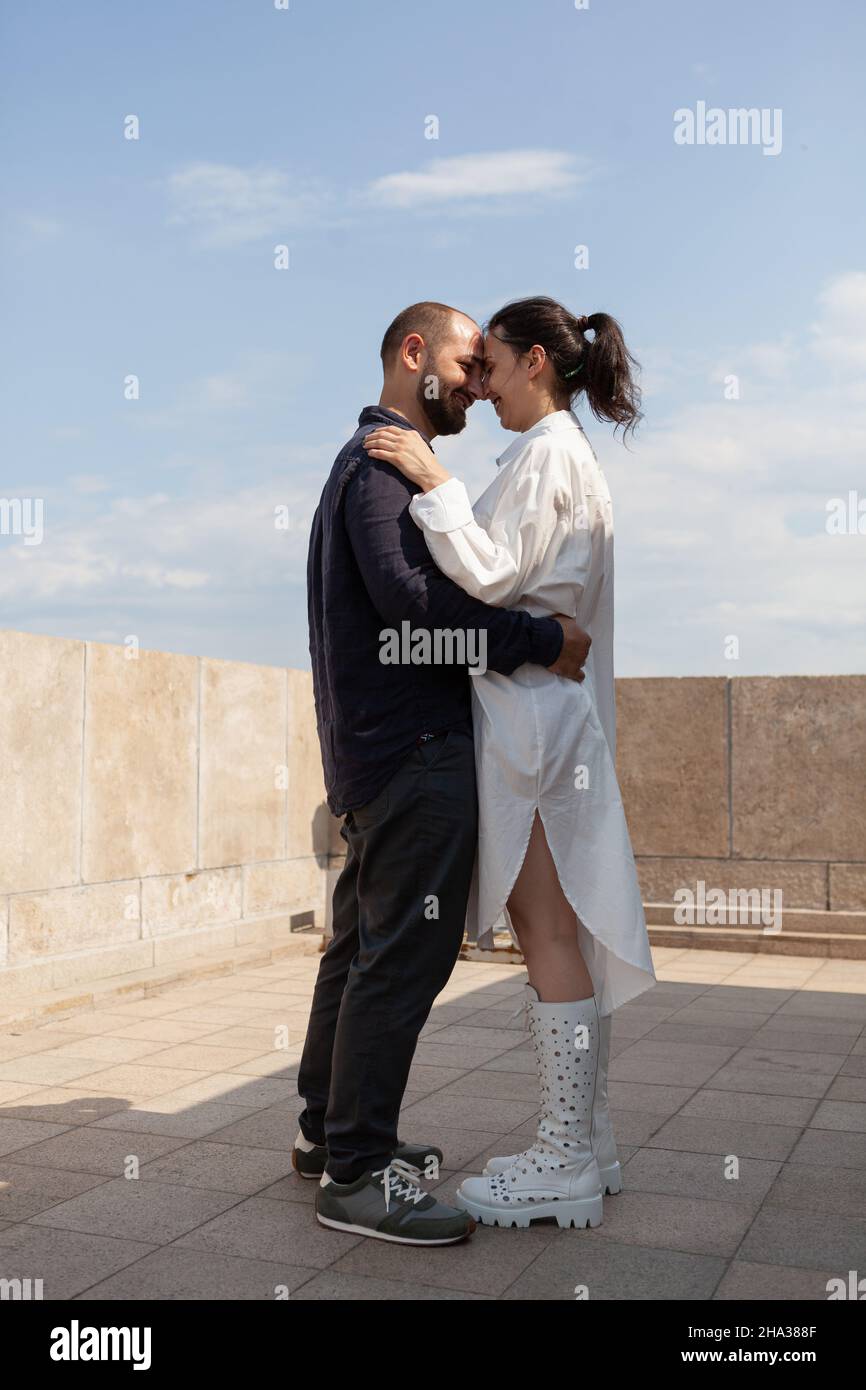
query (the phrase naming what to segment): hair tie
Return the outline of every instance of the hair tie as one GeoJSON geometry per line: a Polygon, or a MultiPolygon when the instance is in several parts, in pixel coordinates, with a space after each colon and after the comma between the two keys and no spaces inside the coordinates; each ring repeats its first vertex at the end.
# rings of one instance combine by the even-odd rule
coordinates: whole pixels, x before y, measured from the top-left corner
{"type": "Polygon", "coordinates": [[[581,333],[585,333],[588,326],[588,317],[584,315],[577,318],[576,322],[578,329],[581,333]]]}
{"type": "Polygon", "coordinates": [[[581,360],[577,367],[570,372],[561,374],[562,380],[569,380],[578,374],[584,365],[584,361],[581,360]]]}

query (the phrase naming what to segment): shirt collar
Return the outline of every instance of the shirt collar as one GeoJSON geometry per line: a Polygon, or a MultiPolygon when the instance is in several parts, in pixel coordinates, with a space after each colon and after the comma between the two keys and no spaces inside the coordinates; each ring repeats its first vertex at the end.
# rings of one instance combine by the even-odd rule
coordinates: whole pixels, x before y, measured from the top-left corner
{"type": "Polygon", "coordinates": [[[511,462],[523,448],[528,441],[538,436],[576,429],[583,432],[583,428],[574,412],[570,410],[558,410],[544,417],[533,426],[517,436],[501,455],[496,458],[497,467],[501,467],[511,462]]]}
{"type": "Polygon", "coordinates": [[[434,452],[432,442],[413,424],[403,415],[388,408],[375,404],[363,408],[358,418],[359,429],[369,425],[380,425],[395,424],[404,428],[416,430],[425,441],[432,452],[434,452]]]}

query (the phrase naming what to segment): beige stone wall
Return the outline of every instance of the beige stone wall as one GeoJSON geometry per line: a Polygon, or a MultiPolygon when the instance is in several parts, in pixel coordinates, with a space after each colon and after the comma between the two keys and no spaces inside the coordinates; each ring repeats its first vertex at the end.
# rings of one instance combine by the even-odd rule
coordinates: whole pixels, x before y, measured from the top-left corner
{"type": "Polygon", "coordinates": [[[618,772],[646,903],[670,903],[674,892],[702,880],[710,889],[780,889],[786,910],[866,911],[866,676],[624,679],[617,682],[618,772]]]}
{"type": "Polygon", "coordinates": [[[0,997],[54,989],[260,941],[277,942],[289,935],[293,916],[313,912],[317,929],[324,927],[328,851],[336,823],[326,808],[309,672],[148,651],[0,631],[0,997]]]}
{"type": "MultiPolygon", "coordinates": [[[[309,672],[147,651],[129,656],[126,648],[0,631],[0,996],[54,989],[260,941],[285,940],[295,915],[314,912],[316,928],[323,928],[343,841],[326,805],[309,672]]],[[[866,676],[835,677],[628,679],[617,681],[619,775],[646,903],[669,904],[680,887],[782,889],[785,909],[866,912],[866,676]]]]}

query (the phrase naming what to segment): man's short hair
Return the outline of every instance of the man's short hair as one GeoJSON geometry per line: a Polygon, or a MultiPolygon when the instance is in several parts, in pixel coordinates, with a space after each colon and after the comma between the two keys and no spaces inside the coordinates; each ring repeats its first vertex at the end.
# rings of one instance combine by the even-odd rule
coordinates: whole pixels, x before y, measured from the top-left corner
{"type": "Polygon", "coordinates": [[[422,336],[428,347],[435,354],[439,343],[447,336],[452,326],[454,316],[464,317],[460,311],[442,303],[431,301],[423,301],[407,307],[395,318],[386,331],[380,350],[383,366],[387,370],[403,341],[409,334],[416,333],[422,336]]]}

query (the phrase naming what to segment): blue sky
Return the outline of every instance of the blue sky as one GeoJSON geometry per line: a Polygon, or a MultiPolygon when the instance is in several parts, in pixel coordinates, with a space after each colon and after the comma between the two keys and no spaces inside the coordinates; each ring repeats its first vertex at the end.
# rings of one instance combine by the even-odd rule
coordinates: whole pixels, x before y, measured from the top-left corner
{"type": "MultiPolygon", "coordinates": [[[[308,667],[304,575],[308,524],[335,453],[380,387],[378,341],[394,313],[417,298],[443,299],[482,319],[510,297],[546,292],[580,312],[614,312],[644,368],[646,419],[630,452],[579,407],[612,486],[617,532],[617,670],[620,675],[829,673],[866,671],[866,534],[827,534],[827,501],[866,495],[866,209],[862,99],[865,11],[847,2],[622,3],[506,0],[420,5],[292,0],[285,11],[264,0],[69,6],[51,0],[36,7],[3,5],[0,117],[4,147],[2,407],[7,430],[1,497],[44,499],[42,543],[0,533],[0,626],[221,657],[308,667]],[[781,111],[782,151],[767,156],[759,144],[677,145],[673,112],[697,105],[781,111]],[[274,246],[289,247],[289,270],[274,269],[274,246]],[[123,399],[127,375],[139,377],[139,400],[123,399]],[[589,247],[589,269],[575,269],[574,246],[589,247]],[[289,530],[274,529],[277,506],[289,507],[289,530]],[[139,139],[123,138],[127,116],[138,117],[139,139]],[[425,139],[426,117],[438,118],[438,140],[425,139]]],[[[437,447],[477,497],[509,439],[483,402],[463,435],[437,447]]]]}

